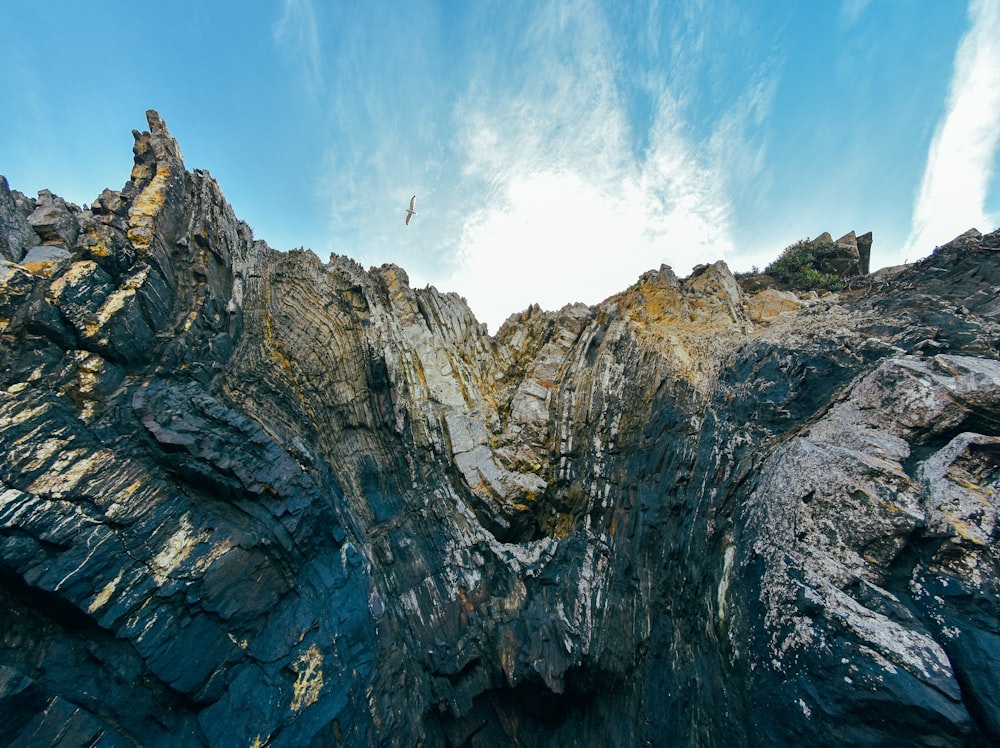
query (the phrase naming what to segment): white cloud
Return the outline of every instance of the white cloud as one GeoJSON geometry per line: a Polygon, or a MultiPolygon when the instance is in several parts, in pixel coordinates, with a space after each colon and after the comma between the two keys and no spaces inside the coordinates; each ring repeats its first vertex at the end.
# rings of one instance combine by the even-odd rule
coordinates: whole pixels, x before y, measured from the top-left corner
{"type": "Polygon", "coordinates": [[[468,296],[477,316],[495,332],[506,317],[536,302],[551,310],[576,301],[593,304],[631,285],[642,272],[666,262],[685,272],[695,263],[717,258],[721,247],[728,248],[725,227],[716,224],[720,217],[705,210],[697,191],[672,191],[664,199],[651,188],[651,179],[629,177],[607,188],[577,172],[546,170],[512,176],[506,183],[501,203],[470,216],[463,229],[461,267],[446,284],[468,296]]]}
{"type": "Polygon", "coordinates": [[[991,217],[985,214],[984,206],[994,166],[1000,132],[1000,34],[1000,0],[973,0],[970,4],[971,27],[961,41],[957,52],[946,113],[933,138],[923,179],[916,198],[912,228],[902,255],[910,257],[926,255],[934,247],[975,226],[984,231],[992,230],[991,217]]]}
{"type": "MultiPolygon", "coordinates": [[[[696,264],[727,258],[734,253],[732,193],[749,189],[764,166],[760,132],[769,115],[775,85],[766,65],[748,71],[744,87],[709,130],[693,136],[687,108],[696,106],[698,85],[706,75],[692,55],[683,64],[621,54],[622,30],[608,26],[600,2],[563,0],[532,4],[530,13],[465,20],[473,29],[486,22],[490,33],[477,36],[475,54],[461,58],[461,78],[446,117],[442,117],[443,88],[434,96],[418,85],[416,99],[392,100],[406,115],[403,128],[391,117],[373,115],[371,142],[359,136],[345,148],[341,138],[326,159],[331,210],[331,250],[358,258],[363,264],[399,263],[416,288],[428,283],[466,297],[477,317],[495,333],[506,318],[535,302],[550,310],[575,302],[594,304],[628,287],[644,272],[666,263],[683,277],[696,264]],[[418,217],[404,228],[404,207],[415,191],[418,217]]],[[[702,45],[703,26],[714,28],[719,13],[695,13],[691,5],[685,32],[702,45]]],[[[660,11],[650,13],[648,46],[655,52],[657,23],[674,38],[679,33],[660,11]]]]}
{"type": "MultiPolygon", "coordinates": [[[[480,199],[463,217],[456,269],[447,277],[434,279],[435,284],[466,296],[478,318],[494,333],[505,318],[535,302],[550,310],[578,301],[594,304],[630,285],[644,272],[665,262],[682,276],[696,264],[724,258],[732,249],[730,207],[722,153],[741,136],[739,126],[730,120],[702,144],[690,141],[675,97],[662,81],[647,148],[638,157],[631,151],[626,113],[613,78],[613,62],[597,16],[583,13],[580,34],[568,53],[563,43],[560,60],[541,57],[529,67],[535,76],[507,98],[469,96],[458,105],[457,118],[463,125],[463,177],[491,199],[484,208],[480,199]]],[[[747,106],[747,116],[757,117],[762,103],[747,106]]],[[[534,50],[555,48],[538,38],[534,50]]],[[[559,17],[560,34],[566,34],[565,17],[559,17]]],[[[471,87],[473,92],[490,86],[471,87]]]]}
{"type": "Polygon", "coordinates": [[[282,15],[274,30],[275,39],[289,55],[298,61],[301,66],[306,88],[314,96],[323,89],[323,77],[322,54],[315,10],[311,0],[285,0],[282,15]]]}

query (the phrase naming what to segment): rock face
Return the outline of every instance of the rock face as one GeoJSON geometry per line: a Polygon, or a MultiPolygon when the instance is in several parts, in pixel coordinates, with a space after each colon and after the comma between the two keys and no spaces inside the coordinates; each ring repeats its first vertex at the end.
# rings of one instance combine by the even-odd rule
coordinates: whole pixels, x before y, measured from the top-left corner
{"type": "Polygon", "coordinates": [[[149,112],[149,132],[136,133],[132,179],[82,210],[46,193],[35,202],[0,186],[0,490],[0,725],[8,744],[529,746],[990,745],[1000,740],[1000,570],[996,540],[1000,476],[1000,234],[967,233],[926,259],[850,293],[757,299],[742,292],[724,263],[700,267],[683,281],[664,266],[600,305],[515,314],[492,339],[454,294],[412,289],[400,267],[365,270],[348,258],[274,252],[237,219],[208,172],[187,170],[161,118],[149,112]]]}

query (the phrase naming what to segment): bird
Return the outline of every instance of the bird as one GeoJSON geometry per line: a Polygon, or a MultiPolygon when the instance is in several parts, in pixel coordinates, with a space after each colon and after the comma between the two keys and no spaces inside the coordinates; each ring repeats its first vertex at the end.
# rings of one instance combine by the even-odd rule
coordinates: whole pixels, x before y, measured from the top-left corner
{"type": "Polygon", "coordinates": [[[411,198],[407,212],[405,221],[406,225],[408,225],[412,216],[417,214],[414,208],[415,204],[415,194],[411,198]]]}

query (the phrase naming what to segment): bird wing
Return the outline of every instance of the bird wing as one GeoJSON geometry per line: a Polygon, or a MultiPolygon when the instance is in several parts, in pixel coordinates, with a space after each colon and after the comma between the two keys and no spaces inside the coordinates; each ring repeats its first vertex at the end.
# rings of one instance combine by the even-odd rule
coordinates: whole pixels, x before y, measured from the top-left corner
{"type": "Polygon", "coordinates": [[[405,221],[406,225],[408,225],[413,214],[412,212],[408,212],[405,221]]]}
{"type": "Polygon", "coordinates": [[[415,201],[415,195],[411,197],[411,198],[409,206],[410,211],[414,211],[415,201]]]}

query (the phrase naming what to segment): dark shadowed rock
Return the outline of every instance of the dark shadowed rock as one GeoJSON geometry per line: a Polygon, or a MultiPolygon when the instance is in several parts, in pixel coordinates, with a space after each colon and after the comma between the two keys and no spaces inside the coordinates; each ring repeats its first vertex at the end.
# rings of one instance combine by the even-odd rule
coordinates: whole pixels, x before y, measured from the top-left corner
{"type": "MultiPolygon", "coordinates": [[[[816,252],[816,269],[823,273],[827,273],[839,278],[845,278],[867,273],[867,261],[863,261],[859,249],[859,243],[854,230],[834,241],[829,233],[825,233],[808,243],[816,252]]],[[[870,232],[866,239],[869,253],[870,251],[870,232]]]]}
{"type": "Polygon", "coordinates": [[[870,231],[856,238],[856,242],[859,258],[859,272],[866,276],[870,271],[870,261],[871,249],[873,242],[873,235],[870,231]]]}
{"type": "MultiPolygon", "coordinates": [[[[1000,740],[997,498],[1000,491],[1000,235],[969,232],[925,259],[840,294],[741,289],[723,262],[699,267],[682,280],[664,265],[601,304],[514,314],[492,339],[457,295],[411,288],[404,270],[391,265],[366,270],[346,257],[274,252],[237,219],[208,171],[188,171],[162,119],[150,111],[148,132],[136,132],[131,180],[79,212],[51,195],[31,205],[0,189],[5,260],[0,262],[0,719],[6,744],[569,746],[614,745],[990,745],[1000,740]]],[[[838,274],[867,273],[872,235],[826,241],[838,274]]]]}

